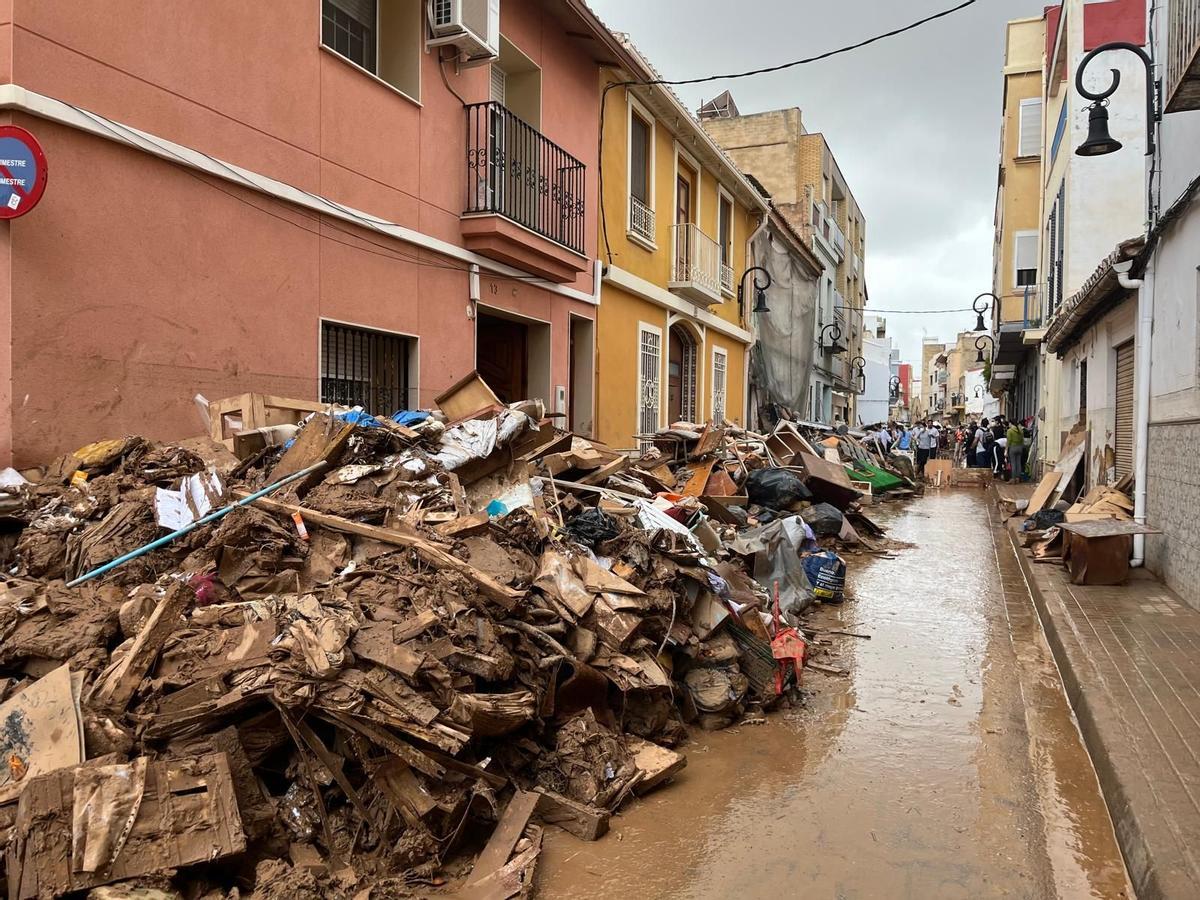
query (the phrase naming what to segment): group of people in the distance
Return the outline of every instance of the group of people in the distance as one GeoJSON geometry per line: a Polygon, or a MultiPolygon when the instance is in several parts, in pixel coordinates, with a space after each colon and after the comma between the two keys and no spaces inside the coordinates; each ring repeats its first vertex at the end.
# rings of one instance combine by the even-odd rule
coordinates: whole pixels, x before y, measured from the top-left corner
{"type": "Polygon", "coordinates": [[[864,441],[871,449],[877,449],[885,456],[893,450],[909,452],[914,456],[916,473],[923,478],[928,461],[937,458],[953,458],[955,465],[992,470],[993,475],[1006,481],[1027,480],[1026,464],[1028,447],[1032,439],[1030,431],[1020,423],[998,416],[991,419],[972,420],[959,425],[944,425],[929,419],[922,420],[909,427],[892,421],[867,428],[864,441]]]}

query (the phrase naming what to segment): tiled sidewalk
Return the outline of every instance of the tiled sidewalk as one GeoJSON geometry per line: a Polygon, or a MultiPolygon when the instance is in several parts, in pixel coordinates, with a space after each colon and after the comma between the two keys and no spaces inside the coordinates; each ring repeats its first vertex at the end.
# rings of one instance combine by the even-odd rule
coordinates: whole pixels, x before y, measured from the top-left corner
{"type": "Polygon", "coordinates": [[[1032,563],[1013,532],[1014,520],[1009,531],[1103,789],[1134,887],[1140,899],[1200,897],[1200,614],[1145,572],[1138,570],[1126,585],[1118,587],[1072,586],[1060,565],[1032,563]]]}

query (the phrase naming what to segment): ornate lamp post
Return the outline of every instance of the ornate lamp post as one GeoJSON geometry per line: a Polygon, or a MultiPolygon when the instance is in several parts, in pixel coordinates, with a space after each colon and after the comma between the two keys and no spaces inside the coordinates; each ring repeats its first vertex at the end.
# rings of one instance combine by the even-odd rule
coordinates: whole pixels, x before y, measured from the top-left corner
{"type": "Polygon", "coordinates": [[[1086,67],[1097,55],[1110,50],[1127,50],[1137,55],[1146,67],[1146,99],[1147,155],[1153,154],[1155,149],[1155,125],[1161,118],[1158,108],[1158,97],[1160,85],[1153,77],[1153,61],[1141,47],[1129,42],[1111,42],[1096,47],[1083,58],[1076,72],[1076,89],[1081,96],[1094,102],[1089,106],[1089,133],[1087,139],[1076,150],[1076,155],[1089,156],[1105,155],[1120,150],[1123,145],[1109,134],[1107,99],[1116,92],[1120,84],[1120,70],[1111,68],[1112,79],[1108,88],[1097,93],[1090,91],[1084,86],[1083,79],[1086,67]]]}
{"type": "Polygon", "coordinates": [[[755,314],[766,313],[770,311],[766,304],[766,290],[770,288],[774,281],[768,270],[760,266],[756,266],[747,269],[743,274],[738,290],[738,298],[739,308],[743,308],[746,285],[746,279],[753,273],[762,273],[766,282],[761,282],[756,274],[753,280],[753,285],[755,293],[755,304],[751,311],[755,314]]]}
{"type": "Polygon", "coordinates": [[[990,365],[994,358],[995,346],[995,342],[991,335],[984,334],[978,337],[975,342],[978,351],[976,363],[986,363],[990,365]],[[991,349],[989,355],[985,360],[983,349],[986,344],[991,344],[991,349]]]}
{"type": "Polygon", "coordinates": [[[852,359],[850,363],[852,370],[856,370],[857,375],[860,385],[859,393],[864,393],[866,384],[865,373],[865,358],[858,356],[852,359]]]}
{"type": "Polygon", "coordinates": [[[989,292],[985,292],[978,295],[973,302],[972,307],[977,314],[977,322],[974,331],[986,331],[987,327],[984,321],[984,315],[989,309],[988,305],[984,298],[992,298],[994,304],[994,308],[998,308],[1001,299],[994,294],[989,292]]]}
{"type": "Polygon", "coordinates": [[[842,335],[839,323],[833,322],[823,328],[820,333],[819,338],[819,347],[822,351],[836,353],[841,353],[846,351],[846,347],[838,343],[841,339],[842,335]],[[826,333],[829,333],[829,345],[825,343],[826,333]]]}

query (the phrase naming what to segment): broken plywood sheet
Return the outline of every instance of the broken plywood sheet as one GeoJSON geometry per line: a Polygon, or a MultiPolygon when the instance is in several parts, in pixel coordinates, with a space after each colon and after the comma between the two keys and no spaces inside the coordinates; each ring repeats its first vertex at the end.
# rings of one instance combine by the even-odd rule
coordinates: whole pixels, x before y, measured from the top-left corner
{"type": "Polygon", "coordinates": [[[1025,510],[1025,515],[1029,517],[1033,516],[1044,508],[1056,492],[1060,477],[1060,472],[1050,472],[1045,475],[1035,490],[1025,510]]]}
{"type": "Polygon", "coordinates": [[[70,667],[64,664],[30,685],[0,706],[0,784],[0,803],[8,802],[18,796],[30,779],[66,767],[76,766],[84,760],[83,730],[77,689],[73,688],[70,667]]]}
{"type": "Polygon", "coordinates": [[[7,856],[10,900],[32,900],[229,856],[244,851],[246,843],[225,753],[213,753],[195,757],[177,758],[145,764],[145,787],[130,825],[118,817],[88,816],[85,808],[76,808],[75,781],[82,767],[63,769],[32,780],[22,795],[7,856]],[[117,838],[128,826],[128,835],[109,867],[93,873],[74,870],[74,834],[80,834],[77,825],[88,830],[86,842],[101,841],[114,848],[121,842],[99,832],[115,831],[117,838]]]}

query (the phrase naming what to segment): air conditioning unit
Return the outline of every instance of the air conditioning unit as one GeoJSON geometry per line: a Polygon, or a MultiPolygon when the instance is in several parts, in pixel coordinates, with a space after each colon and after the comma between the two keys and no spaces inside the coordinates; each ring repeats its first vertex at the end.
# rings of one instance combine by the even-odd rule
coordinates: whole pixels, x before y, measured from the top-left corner
{"type": "Polygon", "coordinates": [[[499,57],[499,0],[428,0],[428,18],[430,30],[433,36],[427,42],[428,46],[453,45],[466,56],[468,64],[480,64],[493,61],[499,57]]]}

